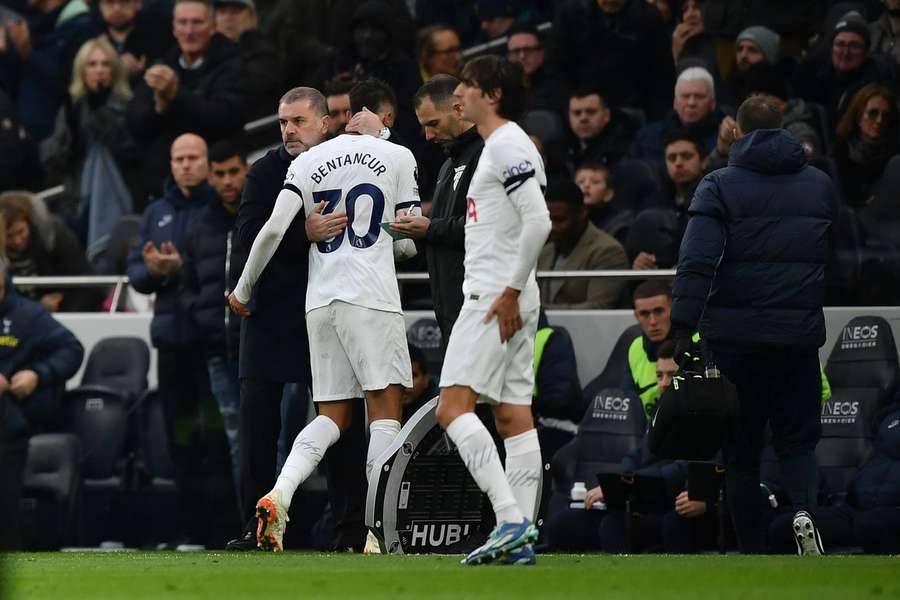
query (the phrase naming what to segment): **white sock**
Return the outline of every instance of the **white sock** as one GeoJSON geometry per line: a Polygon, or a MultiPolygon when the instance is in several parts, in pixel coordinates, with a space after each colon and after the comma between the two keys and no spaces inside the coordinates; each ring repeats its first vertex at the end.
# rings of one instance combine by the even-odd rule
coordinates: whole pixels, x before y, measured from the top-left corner
{"type": "Polygon", "coordinates": [[[535,428],[504,440],[506,452],[506,476],[519,507],[526,518],[533,521],[536,516],[536,508],[542,486],[543,467],[538,436],[535,428]]]}
{"type": "Polygon", "coordinates": [[[336,423],[328,417],[319,414],[299,432],[294,441],[291,450],[277,479],[274,489],[279,491],[286,508],[290,506],[291,500],[297,488],[311,475],[329,447],[335,443],[340,437],[340,431],[336,423]]]}
{"type": "Polygon", "coordinates": [[[447,434],[456,445],[461,458],[480,489],[487,494],[495,511],[497,522],[505,521],[516,523],[521,522],[524,518],[504,473],[495,444],[490,434],[478,417],[473,413],[465,413],[452,421],[446,429],[447,434]]]}
{"type": "Polygon", "coordinates": [[[400,422],[392,419],[379,419],[371,422],[369,427],[370,431],[370,435],[367,454],[366,471],[367,481],[370,480],[371,472],[374,462],[396,438],[400,431],[401,427],[400,422]]]}

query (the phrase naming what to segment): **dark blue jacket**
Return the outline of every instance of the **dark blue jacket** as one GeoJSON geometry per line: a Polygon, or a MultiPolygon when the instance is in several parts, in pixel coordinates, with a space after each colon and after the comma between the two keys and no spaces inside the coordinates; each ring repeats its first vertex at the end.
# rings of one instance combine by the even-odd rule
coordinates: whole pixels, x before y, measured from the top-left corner
{"type": "Polygon", "coordinates": [[[0,303],[0,374],[10,380],[15,373],[24,370],[34,370],[39,377],[38,386],[30,397],[21,402],[8,393],[0,396],[0,434],[14,443],[22,441],[35,426],[55,423],[58,412],[59,387],[76,373],[82,362],[84,351],[80,342],[67,328],[58,322],[38,303],[20,296],[12,286],[7,275],[5,295],[0,303]]]}
{"type": "Polygon", "coordinates": [[[200,334],[193,321],[178,301],[179,276],[163,278],[151,277],[142,257],[142,248],[147,241],[153,241],[158,248],[164,241],[171,241],[182,255],[186,246],[188,232],[206,205],[216,197],[213,190],[206,182],[196,187],[189,198],[185,197],[170,176],[166,181],[164,196],[149,205],[144,211],[140,232],[140,238],[128,256],[127,272],[131,285],[139,292],[146,294],[156,292],[153,319],[151,325],[151,341],[154,347],[165,350],[185,347],[200,342],[200,334]]]}
{"type": "MultiPolygon", "coordinates": [[[[311,382],[309,348],[305,317],[305,302],[308,273],[309,242],[306,236],[303,216],[298,215],[289,228],[277,250],[256,284],[249,305],[252,315],[241,322],[239,377],[272,382],[311,382]]],[[[277,150],[272,150],[253,164],[247,176],[236,223],[239,238],[244,250],[248,253],[256,236],[271,214],[292,158],[281,145],[277,150]]]]}
{"type": "Polygon", "coordinates": [[[895,404],[882,412],[872,454],[861,467],[849,486],[847,502],[859,510],[866,510],[882,507],[900,507],[900,405],[895,404]]]}
{"type": "Polygon", "coordinates": [[[825,342],[824,301],[826,259],[829,251],[832,220],[836,214],[836,190],[828,175],[808,165],[801,143],[782,129],[754,131],[733,143],[728,167],[707,174],[698,187],[689,210],[690,220],[679,252],[680,260],[674,285],[672,319],[676,335],[689,335],[699,327],[700,336],[713,348],[725,345],[732,351],[763,349],[767,347],[816,348],[825,342]]]}
{"type": "MultiPolygon", "coordinates": [[[[638,130],[628,151],[629,157],[643,160],[655,167],[662,180],[667,180],[667,174],[664,156],[664,139],[670,130],[685,128],[676,112],[671,109],[663,119],[646,124],[638,130]]],[[[716,108],[707,118],[687,129],[699,138],[702,143],[705,154],[709,154],[716,146],[719,125],[726,115],[721,109],[716,108]]]]}

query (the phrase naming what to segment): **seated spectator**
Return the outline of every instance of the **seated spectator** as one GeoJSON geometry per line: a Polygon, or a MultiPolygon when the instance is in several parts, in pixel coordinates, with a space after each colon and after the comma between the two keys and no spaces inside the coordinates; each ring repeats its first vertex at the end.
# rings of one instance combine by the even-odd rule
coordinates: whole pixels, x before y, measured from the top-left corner
{"type": "Polygon", "coordinates": [[[900,142],[896,98],[890,90],[877,84],[869,84],[854,95],[845,113],[838,124],[833,155],[845,201],[852,207],[862,207],[869,201],[873,186],[881,177],[890,158],[897,153],[900,142]]]}
{"type": "Polygon", "coordinates": [[[881,54],[893,60],[896,65],[900,67],[900,0],[881,0],[885,7],[884,13],[876,20],[868,24],[871,40],[870,50],[876,54],[881,54]]]}
{"type": "Polygon", "coordinates": [[[174,41],[170,31],[162,30],[154,19],[142,10],[142,0],[100,0],[97,4],[107,39],[119,55],[124,70],[129,82],[133,86],[137,85],[146,69],[161,58],[174,41]]]}
{"type": "MultiPolygon", "coordinates": [[[[786,82],[776,68],[765,64],[759,64],[748,70],[743,84],[748,96],[764,96],[783,112],[783,127],[801,142],[808,157],[820,156],[823,151],[822,142],[816,130],[817,120],[807,103],[801,98],[789,98],[786,82]]],[[[737,123],[732,117],[726,116],[720,125],[716,146],[707,158],[706,173],[727,166],[729,149],[735,140],[734,133],[737,123]]]]}
{"type": "Polygon", "coordinates": [[[271,113],[271,106],[276,103],[282,91],[282,82],[278,70],[272,67],[277,64],[277,55],[274,48],[259,30],[256,8],[253,0],[215,0],[215,15],[216,31],[238,45],[243,66],[243,81],[248,90],[252,90],[252,100],[247,117],[252,118],[266,116],[271,113]]]}
{"type": "Polygon", "coordinates": [[[442,25],[434,25],[420,30],[417,36],[418,62],[422,80],[427,81],[435,75],[445,74],[459,78],[463,62],[461,42],[455,30],[450,27],[442,25]]]}
{"type": "Polygon", "coordinates": [[[77,372],[82,362],[84,351],[80,342],[68,329],[53,318],[41,305],[20,296],[12,286],[5,262],[0,259],[0,318],[4,322],[3,341],[0,345],[0,460],[0,490],[0,509],[0,550],[20,549],[18,509],[23,487],[24,472],[29,436],[43,430],[57,426],[60,412],[59,399],[61,387],[77,372]]]}
{"type": "Polygon", "coordinates": [[[800,65],[795,76],[794,88],[797,95],[807,100],[821,104],[825,107],[830,127],[835,127],[847,107],[849,99],[860,89],[870,83],[878,83],[891,87],[896,83],[895,66],[879,55],[873,55],[869,52],[870,34],[865,22],[857,13],[849,13],[838,21],[830,35],[830,43],[827,48],[828,52],[810,53],[800,65]]]}
{"type": "Polygon", "coordinates": [[[89,12],[87,4],[81,0],[46,0],[27,3],[31,9],[24,20],[12,20],[5,23],[3,35],[4,43],[0,44],[0,78],[13,85],[11,95],[16,98],[18,120],[33,139],[39,142],[52,133],[54,119],[65,98],[65,88],[75,54],[84,42],[99,32],[89,12]]]}
{"type": "Polygon", "coordinates": [[[575,181],[584,194],[584,204],[591,223],[615,238],[623,244],[633,217],[633,211],[621,208],[615,203],[616,195],[614,184],[608,166],[599,162],[587,161],[580,164],[575,171],[575,181]]]}
{"type": "MultiPolygon", "coordinates": [[[[900,554],[900,454],[900,405],[895,403],[884,409],[876,419],[876,434],[872,452],[859,469],[849,484],[845,501],[837,505],[821,507],[814,511],[815,523],[826,549],[843,547],[862,546],[865,552],[877,554],[900,554]]],[[[785,514],[775,519],[769,527],[769,550],[775,553],[792,553],[798,550],[792,526],[793,514],[785,514]]]]}
{"type": "Polygon", "coordinates": [[[212,143],[238,132],[246,121],[250,91],[244,79],[239,47],[215,30],[214,10],[208,0],[176,0],[173,21],[173,32],[178,44],[167,52],[162,62],[148,68],[127,108],[127,122],[132,133],[145,147],[143,178],[144,187],[152,196],[160,196],[168,171],[168,151],[174,139],[181,134],[192,130],[212,143]]]}
{"type": "Polygon", "coordinates": [[[686,129],[695,135],[701,143],[704,155],[708,154],[715,146],[720,124],[725,115],[721,110],[717,108],[713,78],[707,70],[700,67],[691,67],[680,73],[675,88],[675,98],[672,109],[662,120],[647,124],[638,131],[629,151],[629,156],[643,160],[655,166],[660,175],[664,172],[664,142],[666,134],[673,129],[686,129]]]}
{"type": "Polygon", "coordinates": [[[611,166],[624,156],[636,133],[636,124],[622,112],[609,107],[601,92],[594,88],[575,91],[570,95],[568,109],[568,120],[573,136],[567,152],[567,162],[570,175],[574,174],[576,166],[586,161],[594,161],[611,166]]]}
{"type": "Polygon", "coordinates": [[[900,250],[900,201],[900,156],[894,156],[885,168],[883,176],[874,187],[871,199],[859,213],[859,221],[866,239],[876,239],[891,243],[900,250]]]}
{"type": "Polygon", "coordinates": [[[760,26],[751,26],[741,31],[735,39],[735,48],[733,69],[729,78],[721,87],[723,93],[721,99],[737,106],[750,93],[747,87],[747,77],[752,68],[758,65],[766,65],[774,68],[778,63],[780,44],[780,36],[766,27],[760,26]]]}
{"type": "MultiPolygon", "coordinates": [[[[9,274],[16,276],[59,276],[92,275],[92,270],[75,235],[61,219],[49,213],[42,200],[28,192],[11,191],[0,194],[0,211],[5,219],[6,250],[9,261],[9,274]]],[[[28,298],[40,302],[48,312],[83,312],[99,310],[104,295],[102,290],[91,288],[71,288],[59,289],[43,287],[23,287],[18,291],[28,298]]]]}
{"type": "Polygon", "coordinates": [[[3,125],[0,129],[0,155],[4,156],[0,164],[0,190],[20,189],[37,190],[43,189],[43,180],[44,176],[38,150],[38,146],[18,120],[15,101],[2,87],[0,82],[0,121],[3,125]]]}
{"type": "Polygon", "coordinates": [[[662,184],[662,189],[655,195],[647,199],[641,206],[646,209],[651,207],[673,209],[685,218],[695,190],[704,174],[704,164],[707,153],[701,140],[689,130],[678,129],[667,132],[662,145],[667,177],[662,184]]]}
{"type": "Polygon", "coordinates": [[[344,134],[346,126],[352,116],[349,93],[356,82],[350,74],[341,74],[326,82],[324,91],[329,112],[328,139],[344,134]]]}
{"type": "Polygon", "coordinates": [[[106,248],[112,228],[121,217],[143,208],[144,195],[141,190],[139,167],[143,152],[125,128],[125,110],[131,94],[126,72],[120,57],[102,35],[85,43],[76,55],[69,93],[69,101],[59,110],[53,134],[41,144],[41,154],[47,173],[53,175],[48,184],[64,184],[69,201],[77,205],[77,225],[81,239],[86,240],[87,255],[90,260],[106,248]]]}
{"type": "Polygon", "coordinates": [[[430,374],[424,351],[418,347],[409,343],[409,352],[411,363],[412,380],[413,386],[405,390],[402,402],[402,422],[406,423],[425,403],[439,395],[438,381],[430,374]]]}
{"type": "Polygon", "coordinates": [[[712,73],[717,73],[716,38],[705,30],[703,10],[702,3],[698,0],[687,0],[681,6],[680,18],[672,34],[672,55],[678,70],[691,66],[700,66],[712,73]]]}
{"type": "Polygon", "coordinates": [[[560,448],[572,440],[586,408],[578,373],[575,352],[571,336],[564,327],[550,325],[545,314],[541,309],[535,341],[534,360],[535,382],[532,405],[543,461],[548,462],[560,448]]]}
{"type": "Polygon", "coordinates": [[[522,66],[526,80],[526,97],[524,103],[525,111],[538,110],[556,110],[558,102],[555,96],[555,91],[548,86],[548,79],[546,70],[544,66],[545,58],[545,51],[540,32],[533,25],[516,25],[508,31],[507,48],[507,57],[509,61],[518,63],[522,66]]]}
{"type": "Polygon", "coordinates": [[[518,12],[518,3],[512,0],[476,0],[476,13],[479,19],[481,34],[475,43],[485,43],[505,36],[515,23],[518,12]]]}
{"type": "Polygon", "coordinates": [[[649,119],[661,119],[671,104],[673,82],[675,77],[671,48],[671,39],[656,9],[645,1],[604,0],[592,2],[570,0],[559,5],[553,24],[548,70],[552,80],[551,86],[562,95],[585,86],[606,86],[606,99],[612,106],[629,106],[642,108],[649,119]]]}
{"type": "MultiPolygon", "coordinates": [[[[552,227],[549,240],[541,252],[537,266],[538,270],[583,270],[628,269],[628,263],[622,245],[611,236],[593,225],[588,219],[581,189],[574,182],[567,180],[560,180],[551,185],[548,194],[548,206],[552,227]]],[[[543,308],[590,309],[615,308],[623,289],[625,282],[593,278],[589,279],[557,279],[543,280],[540,285],[543,308]]]]}

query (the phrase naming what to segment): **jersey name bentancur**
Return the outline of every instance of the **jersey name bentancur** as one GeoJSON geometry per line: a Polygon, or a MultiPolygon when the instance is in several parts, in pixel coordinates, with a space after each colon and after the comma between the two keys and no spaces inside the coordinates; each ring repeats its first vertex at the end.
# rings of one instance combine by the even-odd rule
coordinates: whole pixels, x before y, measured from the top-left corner
{"type": "MultiPolygon", "coordinates": [[[[522,221],[519,210],[510,195],[532,176],[544,190],[547,183],[543,162],[534,144],[516,123],[509,122],[495,130],[487,139],[467,193],[467,212],[465,228],[465,277],[463,285],[464,301],[467,305],[488,308],[490,301],[502,292],[509,280],[518,251],[519,239],[522,229],[522,221]]],[[[540,305],[539,291],[533,270],[519,296],[520,310],[532,310],[540,305]]]]}
{"type": "Polygon", "coordinates": [[[304,214],[310,215],[316,203],[325,202],[324,214],[345,211],[349,221],[342,233],[327,241],[311,243],[309,255],[309,280],[306,299],[306,312],[338,300],[378,310],[402,312],[394,262],[393,239],[380,224],[394,221],[397,211],[421,214],[415,159],[409,150],[401,146],[369,136],[345,134],[317,146],[298,156],[288,168],[284,188],[302,196],[304,214]]]}

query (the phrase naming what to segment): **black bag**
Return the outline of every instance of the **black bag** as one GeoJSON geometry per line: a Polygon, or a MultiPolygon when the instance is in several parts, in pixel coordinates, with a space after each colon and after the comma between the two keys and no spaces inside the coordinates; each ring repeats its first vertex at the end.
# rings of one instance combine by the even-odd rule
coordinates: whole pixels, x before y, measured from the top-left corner
{"type": "Polygon", "coordinates": [[[648,431],[648,445],[651,452],[659,458],[704,461],[712,459],[721,447],[724,439],[731,433],[737,410],[738,399],[735,386],[712,367],[705,370],[706,374],[687,370],[674,378],[672,386],[663,393],[659,400],[648,431]]]}

